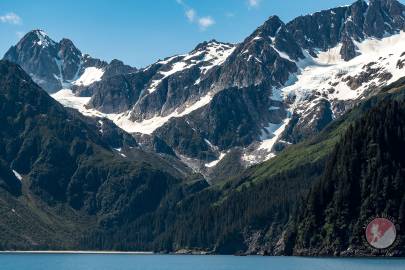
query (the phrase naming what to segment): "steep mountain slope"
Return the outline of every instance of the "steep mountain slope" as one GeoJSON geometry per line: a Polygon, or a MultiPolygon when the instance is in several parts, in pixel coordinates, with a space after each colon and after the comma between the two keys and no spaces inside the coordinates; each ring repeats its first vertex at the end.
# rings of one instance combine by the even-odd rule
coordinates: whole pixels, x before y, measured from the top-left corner
{"type": "MultiPolygon", "coordinates": [[[[328,162],[323,176],[320,181],[312,190],[305,204],[305,208],[296,227],[297,238],[294,250],[295,254],[333,254],[354,255],[369,254],[373,252],[377,255],[381,254],[381,251],[369,249],[364,243],[364,228],[370,218],[386,215],[395,220],[400,229],[405,225],[405,167],[403,155],[405,148],[404,134],[405,130],[405,101],[383,101],[349,128],[345,135],[335,148],[328,162]]],[[[396,248],[384,251],[385,254],[404,254],[403,244],[404,236],[399,232],[399,242],[396,248]]]]}
{"type": "Polygon", "coordinates": [[[350,6],[345,6],[319,12],[309,15],[298,17],[287,24],[287,27],[302,48],[309,50],[311,54],[315,56],[318,49],[324,51],[335,47],[340,44],[339,53],[344,60],[349,60],[358,55],[356,43],[368,38],[373,37],[379,39],[397,33],[405,28],[404,6],[396,0],[372,0],[368,2],[362,0],[358,0],[350,6]]]}
{"type": "Polygon", "coordinates": [[[66,109],[35,84],[27,74],[18,66],[2,59],[0,63],[0,108],[2,112],[0,116],[0,194],[2,217],[0,224],[2,228],[1,238],[2,248],[70,248],[77,247],[82,231],[89,227],[109,226],[109,221],[124,217],[128,220],[153,210],[168,191],[172,189],[188,177],[190,171],[178,162],[140,150],[132,137],[120,131],[114,124],[106,122],[98,126],[95,120],[86,118],[75,111],[66,109]]]}
{"type": "MultiPolygon", "coordinates": [[[[239,253],[260,254],[336,254],[351,245],[356,254],[372,254],[346,235],[337,227],[332,227],[327,238],[318,234],[331,224],[323,224],[323,215],[333,222],[345,217],[347,203],[361,203],[365,212],[353,212],[348,224],[382,211],[402,221],[403,195],[402,160],[400,155],[403,147],[403,107],[405,96],[403,79],[386,88],[379,94],[364,101],[312,139],[290,147],[268,162],[252,167],[240,175],[209,187],[199,176],[185,180],[175,177],[171,164],[156,169],[164,160],[137,150],[138,158],[133,158],[134,152],[113,150],[98,133],[104,133],[95,128],[81,116],[73,111],[67,111],[36,86],[20,68],[2,60],[0,64],[2,118],[0,179],[1,249],[47,249],[51,248],[140,250],[173,251],[184,249],[230,254],[239,253]],[[365,171],[380,173],[379,177],[363,174],[359,175],[372,184],[364,186],[364,192],[358,193],[340,187],[353,187],[357,180],[346,180],[353,168],[360,169],[364,164],[365,171]],[[378,152],[379,147],[384,147],[381,162],[369,163],[368,155],[374,156],[374,152],[362,151],[377,138],[382,140],[372,148],[378,152]],[[322,244],[318,249],[310,249],[305,239],[319,239],[322,244]],[[295,219],[300,210],[299,205],[308,193],[308,207],[295,219]],[[340,211],[335,215],[327,209],[334,203],[340,211]],[[339,174],[336,188],[327,184],[339,174]],[[361,143],[351,144],[360,132],[361,143]],[[347,153],[353,153],[353,149],[358,149],[358,155],[347,157],[347,153]],[[318,181],[322,183],[309,192],[310,187],[318,181]],[[317,200],[321,194],[330,201],[317,200]],[[363,194],[359,200],[352,200],[355,195],[363,194]],[[341,239],[332,244],[329,239],[341,239]],[[389,166],[399,169],[396,174],[389,166]],[[366,169],[371,164],[376,170],[366,169]],[[387,179],[377,183],[374,179],[387,179]],[[69,171],[75,173],[69,179],[69,171]]],[[[340,253],[347,256],[353,253],[340,253]]]]}
{"type": "Polygon", "coordinates": [[[188,54],[170,57],[141,70],[135,70],[116,61],[98,66],[96,59],[87,66],[84,56],[78,57],[82,64],[60,69],[65,60],[61,48],[67,41],[55,43],[42,33],[31,32],[6,54],[27,69],[32,68],[38,72],[29,74],[35,81],[58,79],[55,88],[69,87],[52,94],[53,99],[38,87],[22,69],[6,61],[0,62],[0,123],[0,211],[4,217],[0,221],[0,248],[55,248],[174,251],[183,249],[221,253],[329,255],[373,254],[359,245],[358,238],[348,236],[349,232],[359,233],[359,222],[371,214],[388,213],[403,223],[403,163],[397,151],[402,150],[404,89],[403,69],[405,61],[402,5],[392,0],[373,0],[368,4],[361,0],[352,5],[301,17],[287,24],[274,15],[240,44],[234,45],[213,41],[202,43],[188,54]],[[319,43],[306,40],[305,35],[320,38],[319,43]],[[252,165],[264,160],[268,161],[242,171],[243,166],[252,165]],[[72,79],[70,70],[82,70],[72,79]],[[339,31],[331,29],[339,21],[339,31]],[[202,172],[206,178],[192,172],[202,172]],[[341,227],[342,220],[349,226],[341,227]]]}
{"type": "MultiPolygon", "coordinates": [[[[395,0],[373,0],[368,3],[360,0],[349,6],[340,7],[299,17],[285,24],[276,16],[272,16],[241,43],[235,45],[212,41],[202,43],[189,53],[166,58],[140,70],[131,69],[118,62],[99,65],[99,61],[81,58],[81,67],[77,67],[82,78],[63,77],[63,87],[70,88],[53,96],[65,105],[73,107],[88,115],[108,118],[120,127],[145,142],[144,147],[150,149],[155,148],[150,142],[161,141],[170,152],[194,169],[209,178],[215,178],[215,169],[228,154],[240,157],[234,166],[245,167],[271,158],[289,145],[297,143],[318,133],[329,123],[343,114],[362,99],[374,94],[381,86],[388,85],[402,76],[405,57],[402,50],[404,37],[405,7],[395,0]]],[[[51,55],[46,62],[52,62],[55,54],[35,46],[22,50],[22,44],[31,44],[27,36],[6,54],[6,58],[21,64],[28,73],[33,62],[27,60],[38,51],[51,55]]],[[[47,43],[58,53],[60,45],[46,37],[47,43]]],[[[59,52],[59,60],[64,55],[59,52]]],[[[52,69],[58,70],[54,63],[52,69]]]]}
{"type": "MultiPolygon", "coordinates": [[[[336,149],[346,145],[346,139],[353,132],[353,128],[365,122],[371,121],[378,124],[375,128],[377,134],[385,134],[385,128],[377,129],[382,119],[372,116],[376,110],[383,112],[380,117],[385,116],[396,123],[388,126],[396,132],[404,127],[403,121],[398,119],[403,115],[393,111],[387,115],[389,108],[383,104],[405,104],[404,79],[383,92],[362,102],[343,117],[329,125],[317,136],[289,148],[276,157],[264,163],[252,167],[241,174],[194,193],[177,195],[176,199],[170,197],[153,212],[120,227],[115,227],[107,231],[90,232],[83,241],[88,249],[101,248],[110,249],[118,246],[124,249],[133,249],[137,246],[150,250],[169,251],[187,250],[191,252],[211,252],[225,254],[245,253],[250,254],[272,254],[329,255],[370,255],[374,253],[363,245],[352,245],[352,253],[336,253],[343,250],[351,243],[345,238],[329,242],[333,237],[322,240],[323,213],[332,214],[326,205],[321,204],[317,187],[310,192],[311,187],[319,181],[329,180],[331,166],[334,164],[336,149]],[[297,232],[304,234],[306,238],[313,239],[309,250],[300,248],[300,237],[296,238],[295,224],[297,215],[305,221],[312,218],[321,222],[312,230],[302,229],[297,232]],[[301,212],[305,207],[308,200],[317,206],[317,212],[312,213],[310,208],[301,212]],[[320,237],[321,245],[315,244],[320,237]]],[[[389,188],[392,199],[385,200],[384,195],[373,187],[371,196],[379,202],[377,206],[364,197],[361,201],[367,205],[368,212],[363,215],[367,218],[389,206],[391,210],[387,213],[402,220],[403,178],[398,178],[397,182],[387,179],[386,186],[396,185],[401,189],[395,190],[389,188]]],[[[398,163],[397,168],[401,168],[398,152],[403,150],[399,149],[385,148],[387,166],[398,163]],[[390,155],[397,156],[391,160],[390,155]]],[[[359,193],[349,185],[341,184],[347,197],[337,196],[344,207],[352,202],[352,197],[359,193]]],[[[341,159],[349,166],[355,167],[359,164],[346,157],[341,159]]],[[[361,151],[356,157],[363,160],[368,160],[367,151],[361,151]]],[[[345,211],[339,212],[332,207],[334,217],[347,216],[345,211]]],[[[393,173],[388,169],[381,171],[381,180],[393,173]]],[[[354,222],[361,217],[355,211],[349,219],[354,222]]],[[[396,255],[404,253],[403,245],[399,243],[396,255]]],[[[339,174],[350,175],[350,171],[343,167],[339,174]]],[[[334,198],[324,193],[326,200],[334,198]]],[[[394,139],[389,145],[394,146],[396,141],[394,139]]],[[[339,226],[339,222],[327,226],[339,226]]],[[[388,252],[380,255],[394,255],[388,252]]],[[[363,136],[368,130],[362,129],[363,136]]],[[[372,138],[375,133],[366,135],[372,138]]],[[[364,194],[368,194],[365,187],[364,194]]]]}
{"type": "Polygon", "coordinates": [[[63,39],[59,42],[53,41],[43,30],[33,30],[25,35],[16,45],[11,47],[5,54],[4,59],[18,64],[31,76],[34,81],[49,93],[55,92],[63,88],[72,87],[81,87],[86,86],[99,80],[104,77],[137,70],[127,66],[118,60],[114,60],[109,64],[101,60],[92,58],[88,55],[83,55],[75,46],[71,40],[67,39],[63,39]]]}

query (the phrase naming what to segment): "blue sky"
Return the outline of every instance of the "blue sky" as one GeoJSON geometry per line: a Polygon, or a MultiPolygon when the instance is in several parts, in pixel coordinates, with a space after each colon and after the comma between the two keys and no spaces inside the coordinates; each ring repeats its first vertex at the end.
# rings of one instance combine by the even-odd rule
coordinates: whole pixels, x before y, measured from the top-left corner
{"type": "Polygon", "coordinates": [[[58,0],[0,0],[0,54],[3,55],[10,46],[16,43],[21,35],[32,29],[43,29],[54,39],[58,41],[64,37],[70,38],[82,52],[88,53],[94,57],[109,60],[116,58],[134,66],[143,67],[157,60],[174,54],[187,52],[194,48],[198,43],[215,38],[220,41],[231,42],[240,42],[270,16],[275,14],[279,16],[286,22],[297,16],[341,5],[350,4],[354,0],[114,0],[58,0]]]}

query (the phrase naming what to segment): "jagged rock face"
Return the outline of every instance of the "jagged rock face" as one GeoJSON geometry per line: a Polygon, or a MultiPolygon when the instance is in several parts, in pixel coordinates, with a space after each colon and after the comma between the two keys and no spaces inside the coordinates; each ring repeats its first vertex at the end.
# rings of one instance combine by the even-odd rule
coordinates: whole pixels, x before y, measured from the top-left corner
{"type": "Polygon", "coordinates": [[[165,116],[177,110],[181,111],[183,106],[196,101],[203,95],[209,92],[218,67],[228,56],[234,49],[233,45],[218,42],[214,40],[213,41],[201,43],[191,53],[171,57],[153,64],[146,68],[141,70],[132,70],[124,75],[114,76],[112,71],[107,78],[108,69],[112,64],[108,66],[102,80],[79,90],[94,96],[88,105],[105,113],[117,112],[119,113],[131,109],[131,120],[137,121],[148,119],[157,115],[161,116],[165,116]],[[109,105],[124,102],[116,98],[124,99],[125,106],[121,106],[109,105]],[[129,90],[135,93],[132,98],[125,97],[129,90]],[[119,95],[119,91],[124,93],[119,95]]]}
{"type": "MultiPolygon", "coordinates": [[[[194,66],[179,72],[174,75],[164,79],[158,84],[153,92],[149,90],[145,91],[133,108],[131,114],[133,120],[141,120],[150,118],[159,115],[164,116],[169,114],[180,108],[184,104],[189,101],[197,100],[200,96],[199,90],[199,86],[193,85],[200,76],[200,67],[194,66]]],[[[159,80],[161,76],[159,72],[151,78],[152,81],[159,80]]]]}
{"type": "MultiPolygon", "coordinates": [[[[99,80],[95,80],[89,83],[74,83],[71,88],[77,96],[91,97],[97,93],[99,97],[104,95],[108,95],[105,90],[100,88],[107,88],[117,89],[116,84],[118,80],[124,80],[122,76],[136,72],[138,70],[135,68],[125,64],[121,61],[116,59],[113,60],[108,64],[101,60],[92,58],[86,54],[84,57],[84,62],[86,67],[94,67],[101,68],[103,73],[99,80]],[[117,75],[117,78],[111,80],[109,79],[117,75]],[[97,83],[101,81],[101,85],[97,83]]],[[[107,109],[104,111],[103,107],[107,105],[103,101],[97,100],[99,101],[94,101],[89,105],[104,112],[120,112],[123,107],[117,107],[113,105],[108,106],[113,106],[113,110],[107,109]]],[[[127,88],[126,83],[123,81],[117,84],[121,84],[121,88],[125,94],[127,88]]],[[[117,102],[126,102],[125,100],[123,101],[114,101],[117,102]]]]}
{"type": "Polygon", "coordinates": [[[120,113],[128,110],[132,107],[133,103],[137,101],[142,90],[143,85],[142,76],[131,76],[119,75],[106,78],[102,82],[93,84],[88,88],[86,90],[92,97],[88,105],[100,111],[107,113],[120,113]]]}
{"type": "MultiPolygon", "coordinates": [[[[287,109],[282,102],[271,99],[271,92],[263,84],[260,91],[257,86],[242,89],[230,88],[219,92],[207,106],[193,112],[182,118],[177,118],[168,122],[153,133],[157,135],[181,155],[198,160],[206,165],[224,155],[228,156],[229,151],[227,150],[241,147],[244,148],[266,136],[266,126],[270,123],[280,123],[287,116],[287,109]]],[[[201,169],[206,170],[205,166],[201,169]]]]}
{"type": "Polygon", "coordinates": [[[365,13],[364,31],[366,35],[381,38],[388,33],[388,34],[392,34],[400,30],[404,30],[405,24],[405,16],[403,12],[405,11],[405,7],[397,1],[393,0],[373,0],[369,2],[369,7],[366,14],[365,13]]]}
{"type": "MultiPolygon", "coordinates": [[[[287,115],[287,107],[277,98],[272,96],[274,86],[281,87],[289,78],[290,74],[299,71],[295,62],[304,58],[303,52],[286,28],[284,23],[277,17],[273,16],[242,43],[238,45],[226,60],[223,65],[213,69],[199,83],[199,92],[205,93],[213,90],[215,94],[211,101],[205,106],[191,113],[182,120],[174,120],[159,128],[155,133],[183,155],[207,162],[214,160],[219,157],[219,152],[228,150],[234,147],[245,147],[266,136],[266,127],[271,123],[279,124],[287,115]],[[172,136],[181,137],[173,141],[172,136]],[[196,145],[200,148],[196,152],[196,145]],[[194,147],[187,148],[190,144],[194,147]],[[192,140],[196,141],[193,145],[192,140]]],[[[196,78],[185,73],[179,73],[182,79],[179,83],[187,83],[188,79],[193,82],[196,78]]],[[[140,110],[132,112],[139,116],[140,110]]],[[[191,68],[186,72],[192,72],[191,68]]]]}
{"type": "Polygon", "coordinates": [[[345,61],[348,61],[354,58],[357,54],[356,50],[357,48],[351,38],[347,36],[344,36],[342,39],[342,46],[340,52],[340,53],[342,57],[345,61]]]}
{"type": "MultiPolygon", "coordinates": [[[[268,111],[274,102],[270,98],[271,94],[265,86],[261,90],[251,86],[250,88],[238,89],[231,88],[220,92],[206,108],[205,106],[201,112],[193,114],[193,119],[198,129],[203,131],[204,137],[221,150],[225,150],[237,146],[246,146],[254,141],[259,140],[264,127],[270,122],[277,122],[284,117],[279,115],[277,110],[268,111]]],[[[286,113],[284,108],[282,115],[285,117],[286,113]]]]}
{"type": "Polygon", "coordinates": [[[40,30],[36,30],[25,35],[17,45],[10,48],[4,57],[4,59],[17,63],[32,77],[34,81],[49,92],[54,92],[61,87],[59,80],[53,75],[59,75],[60,71],[57,63],[54,58],[58,53],[57,44],[51,40],[40,30]]]}
{"type": "Polygon", "coordinates": [[[372,0],[368,5],[364,0],[359,0],[350,6],[342,7],[319,12],[309,15],[298,17],[287,24],[287,27],[299,44],[304,48],[312,51],[317,49],[324,50],[334,47],[342,41],[344,49],[342,49],[341,54],[343,59],[348,60],[352,59],[355,55],[352,48],[352,40],[360,41],[367,37],[372,37],[381,38],[388,34],[393,34],[404,29],[405,25],[405,14],[404,16],[405,7],[397,1],[393,0],[372,0]]]}
{"type": "MultiPolygon", "coordinates": [[[[0,60],[0,103],[2,127],[0,131],[0,186],[15,195],[21,194],[19,180],[12,176],[13,169],[27,179],[29,190],[49,204],[66,203],[73,208],[83,210],[91,214],[109,212],[116,208],[111,205],[120,204],[120,198],[126,192],[135,194],[138,186],[148,189],[150,179],[156,181],[153,185],[159,190],[166,190],[178,181],[177,177],[181,177],[183,168],[177,163],[173,164],[154,154],[139,150],[133,137],[119,129],[111,121],[87,118],[75,111],[65,108],[54,100],[36,84],[31,79],[20,67],[10,62],[0,60]],[[126,155],[122,153],[123,149],[127,149],[126,155]]],[[[136,201],[139,207],[131,206],[142,211],[150,209],[150,205],[144,207],[141,201],[136,201]]],[[[152,190],[148,198],[158,190],[152,190]]]]}
{"type": "Polygon", "coordinates": [[[209,162],[216,159],[216,154],[210,146],[204,139],[200,130],[195,129],[195,123],[183,118],[178,118],[165,125],[158,130],[156,134],[159,138],[163,138],[163,141],[169,145],[176,150],[179,155],[181,155],[209,162]]]}
{"type": "MultiPolygon", "coordinates": [[[[107,76],[112,73],[109,72],[109,68],[117,65],[110,64],[106,69],[106,72],[103,76],[102,80],[76,90],[78,92],[83,96],[90,96],[92,97],[88,105],[93,108],[105,113],[121,113],[130,110],[139,99],[145,88],[148,83],[155,74],[159,66],[155,66],[145,70],[141,70],[137,71],[133,69],[129,69],[130,72],[117,75],[107,76]]],[[[121,66],[120,65],[119,70],[129,70],[121,66]]],[[[116,72],[117,70],[111,72],[116,72]]]]}
{"type": "Polygon", "coordinates": [[[59,44],[59,48],[58,55],[62,61],[61,72],[62,70],[62,77],[66,80],[73,80],[76,76],[77,78],[79,71],[80,73],[80,67],[82,59],[82,55],[80,51],[74,46],[73,42],[67,39],[62,39],[59,44]]]}
{"type": "Polygon", "coordinates": [[[74,87],[79,93],[86,84],[81,81],[74,83],[81,78],[79,77],[84,74],[87,68],[91,67],[103,70],[102,76],[107,77],[119,74],[132,72],[136,69],[126,65],[120,61],[114,59],[109,65],[107,62],[93,58],[88,55],[83,55],[70,39],[63,39],[59,42],[55,42],[44,32],[40,30],[35,30],[28,33],[21,39],[17,45],[10,48],[5,54],[4,59],[18,64],[32,77],[34,81],[49,93],[53,93],[63,88],[69,88],[74,87]]]}
{"type": "Polygon", "coordinates": [[[64,84],[77,78],[83,71],[83,64],[84,60],[80,51],[75,47],[71,41],[67,39],[63,39],[58,43],[49,38],[42,30],[34,30],[25,35],[16,46],[11,47],[5,55],[4,59],[18,64],[32,77],[35,82],[48,92],[52,93],[63,88],[64,84]]]}
{"type": "Polygon", "coordinates": [[[293,115],[291,120],[283,135],[283,140],[293,144],[297,143],[318,133],[330,123],[333,119],[333,113],[330,102],[324,99],[322,99],[303,115],[295,114],[293,115]]]}
{"type": "MultiPolygon", "coordinates": [[[[381,86],[399,75],[392,65],[394,60],[397,70],[405,66],[403,56],[382,54],[381,58],[372,56],[374,64],[368,59],[362,59],[362,53],[370,54],[370,48],[365,48],[363,43],[393,34],[404,28],[404,6],[395,0],[373,0],[368,4],[364,1],[357,1],[350,6],[340,7],[296,18],[285,25],[276,15],[271,17],[240,44],[234,45],[212,41],[202,43],[189,53],[166,58],[140,70],[125,65],[120,61],[114,60],[109,64],[87,56],[77,57],[78,51],[70,41],[64,40],[54,46],[58,59],[67,59],[69,66],[61,60],[61,76],[49,76],[48,84],[57,78],[73,78],[76,64],[80,62],[83,67],[78,74],[84,77],[75,81],[66,81],[77,96],[92,97],[85,108],[97,110],[129,132],[145,134],[161,141],[148,141],[148,147],[183,157],[210,162],[236,147],[243,147],[247,154],[256,153],[255,147],[259,144],[260,156],[267,159],[272,148],[277,151],[291,143],[296,143],[317,133],[331,121],[345,113],[359,99],[371,95],[381,86]],[[261,145],[277,135],[277,141],[270,144],[261,145]],[[92,80],[85,80],[93,72],[99,76],[92,80]],[[284,135],[277,134],[286,128],[284,135]],[[350,62],[361,57],[361,61],[350,62]]],[[[8,55],[15,57],[19,55],[13,47],[8,55]]],[[[60,66],[45,61],[57,72],[60,66]]],[[[53,50],[44,50],[43,55],[54,55],[53,50]]]]}
{"type": "Polygon", "coordinates": [[[131,73],[131,72],[135,72],[137,69],[128,65],[125,65],[122,61],[115,59],[113,59],[105,69],[105,71],[103,75],[103,77],[109,77],[117,75],[131,73]]]}
{"type": "Polygon", "coordinates": [[[240,45],[225,63],[217,86],[215,87],[225,89],[231,87],[247,87],[267,82],[273,85],[282,85],[288,80],[289,74],[298,71],[297,66],[293,61],[304,57],[300,48],[286,28],[284,23],[277,17],[273,16],[260,27],[240,45]]]}
{"type": "Polygon", "coordinates": [[[218,42],[214,40],[199,44],[194,50],[187,54],[173,57],[156,63],[144,70],[148,73],[151,68],[155,73],[151,78],[144,90],[143,94],[133,108],[131,115],[131,120],[141,120],[150,118],[157,115],[164,116],[168,115],[176,111],[182,111],[186,105],[195,102],[212,90],[212,86],[215,82],[217,75],[217,69],[234,50],[234,46],[229,44],[218,42]]]}

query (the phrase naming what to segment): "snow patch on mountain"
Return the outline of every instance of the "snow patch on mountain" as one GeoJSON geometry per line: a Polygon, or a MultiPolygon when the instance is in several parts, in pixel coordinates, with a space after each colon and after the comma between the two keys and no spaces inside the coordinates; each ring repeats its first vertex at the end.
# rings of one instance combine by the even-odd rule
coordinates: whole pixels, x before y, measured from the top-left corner
{"type": "Polygon", "coordinates": [[[213,97],[213,93],[209,93],[202,97],[196,102],[192,104],[186,105],[184,110],[179,110],[179,109],[172,113],[166,116],[156,116],[152,118],[144,120],[140,122],[135,122],[130,119],[130,114],[129,112],[122,114],[117,118],[112,120],[120,127],[126,131],[130,133],[134,133],[151,134],[158,128],[162,126],[172,118],[176,118],[185,116],[198,109],[210,103],[213,97]]]}
{"type": "Polygon", "coordinates": [[[72,108],[77,110],[83,114],[92,116],[95,114],[89,114],[85,112],[89,111],[84,106],[90,101],[91,97],[78,97],[73,94],[72,90],[68,89],[63,89],[50,96],[66,107],[72,108]]]}
{"type": "Polygon", "coordinates": [[[102,113],[94,109],[89,108],[85,105],[90,101],[91,97],[78,97],[69,89],[63,89],[52,95],[51,96],[56,100],[63,105],[77,110],[86,116],[95,117],[107,118],[114,122],[120,128],[129,133],[151,134],[158,128],[162,126],[172,118],[181,117],[186,115],[210,103],[213,97],[213,93],[209,93],[198,100],[195,103],[186,105],[183,110],[179,110],[179,109],[167,116],[158,116],[139,122],[133,121],[130,119],[131,111],[118,114],[108,114],[102,113]]]}
{"type": "Polygon", "coordinates": [[[22,181],[23,178],[22,177],[17,171],[13,170],[12,171],[17,179],[21,181],[22,181]]]}
{"type": "Polygon", "coordinates": [[[94,67],[89,67],[85,69],[83,73],[78,79],[73,82],[73,84],[81,86],[87,86],[97,81],[100,81],[104,73],[104,70],[100,68],[94,67]]]}
{"type": "MultiPolygon", "coordinates": [[[[295,113],[309,125],[315,120],[312,111],[319,109],[315,106],[323,100],[327,100],[332,104],[339,101],[350,101],[364,98],[372,90],[391,83],[404,76],[405,68],[405,32],[400,32],[399,34],[381,39],[370,38],[363,41],[355,43],[358,49],[358,56],[349,61],[344,61],[340,56],[341,44],[326,51],[319,51],[316,57],[310,56],[308,52],[304,52],[305,58],[295,62],[300,70],[295,74],[291,74],[289,81],[282,87],[273,89],[272,99],[282,101],[294,100],[289,109],[289,115],[295,113]]],[[[289,116],[278,124],[271,123],[265,128],[260,142],[254,144],[246,149],[242,159],[246,164],[250,165],[267,160],[275,156],[273,149],[274,145],[280,140],[283,133],[290,120],[289,116]]],[[[278,109],[276,106],[269,109],[278,109]]]]}
{"type": "Polygon", "coordinates": [[[290,120],[290,117],[286,117],[282,122],[278,124],[271,123],[265,128],[265,133],[262,137],[262,141],[254,145],[253,149],[247,149],[243,155],[242,159],[247,165],[251,165],[268,160],[276,156],[273,150],[274,145],[277,143],[288,124],[290,120]]]}
{"type": "MultiPolygon", "coordinates": [[[[179,55],[168,58],[168,59],[157,62],[157,64],[161,64],[164,65],[162,70],[158,71],[158,78],[153,80],[150,84],[148,90],[149,93],[153,93],[157,88],[162,81],[172,75],[187,69],[189,69],[194,66],[199,65],[202,74],[204,74],[214,67],[222,64],[232,53],[235,50],[236,46],[229,44],[222,43],[215,41],[211,41],[205,46],[197,49],[188,54],[179,55]]],[[[199,84],[200,80],[197,80],[195,84],[199,84]]]]}
{"type": "Polygon", "coordinates": [[[226,155],[226,153],[220,153],[220,155],[217,160],[215,160],[209,163],[206,163],[204,166],[208,168],[211,168],[216,166],[226,155]]]}
{"type": "MultiPolygon", "coordinates": [[[[289,123],[292,114],[298,114],[306,126],[316,120],[316,111],[321,109],[316,105],[325,100],[333,104],[342,101],[347,102],[364,98],[371,91],[396,80],[403,76],[405,68],[405,32],[400,32],[399,34],[381,39],[367,39],[361,42],[354,42],[357,49],[358,56],[348,61],[342,60],[341,53],[342,43],[326,51],[317,50],[317,57],[313,57],[303,49],[304,59],[293,60],[286,54],[272,46],[281,57],[295,63],[298,68],[298,72],[290,75],[289,79],[283,86],[273,88],[271,99],[280,102],[287,106],[288,116],[279,123],[268,123],[260,139],[245,149],[241,160],[250,165],[270,159],[276,155],[274,147],[282,139],[282,135],[289,123]]],[[[198,99],[180,106],[173,112],[163,117],[158,113],[152,118],[137,121],[133,120],[132,110],[117,114],[105,114],[86,107],[90,97],[77,97],[69,90],[64,89],[58,92],[52,96],[62,104],[77,109],[86,116],[104,117],[113,121],[117,126],[130,133],[152,134],[155,130],[167,123],[170,119],[181,117],[209,104],[217,92],[211,91],[198,99]]],[[[148,94],[153,93],[164,80],[175,74],[196,66],[200,69],[200,76],[195,82],[196,86],[205,78],[204,74],[214,67],[223,64],[235,49],[235,46],[216,42],[204,43],[189,54],[174,56],[158,62],[154,65],[161,65],[153,78],[149,81],[149,85],[146,89],[148,94]]],[[[80,77],[72,83],[76,84],[87,85],[99,80],[103,75],[103,70],[92,67],[86,69],[80,77]]],[[[207,168],[215,167],[224,156],[220,155],[219,159],[202,165],[207,168]]],[[[273,105],[268,110],[275,111],[281,108],[273,105]]],[[[243,54],[250,52],[246,50],[243,54]]]]}
{"type": "Polygon", "coordinates": [[[37,36],[38,40],[34,42],[36,43],[35,44],[44,48],[49,46],[51,45],[55,45],[56,43],[51,39],[49,37],[44,31],[40,30],[36,30],[35,32],[37,36]]]}
{"type": "Polygon", "coordinates": [[[236,48],[236,46],[232,45],[215,42],[211,42],[209,46],[207,47],[207,51],[203,60],[201,61],[209,63],[207,64],[209,65],[205,65],[200,68],[201,69],[203,73],[205,73],[209,70],[215,66],[218,66],[224,63],[226,60],[233,52],[236,48]]]}
{"type": "Polygon", "coordinates": [[[349,61],[344,61],[340,56],[340,52],[341,44],[325,52],[319,52],[317,59],[307,55],[307,59],[304,60],[305,64],[299,63],[300,68],[300,72],[296,75],[295,80],[292,84],[280,89],[285,98],[295,96],[295,102],[293,106],[301,113],[311,108],[311,105],[318,99],[310,100],[309,97],[316,93],[321,97],[333,102],[339,100],[355,100],[363,97],[367,90],[391,83],[403,76],[404,71],[398,67],[397,63],[405,49],[405,32],[400,32],[399,34],[381,39],[368,39],[362,42],[357,42],[359,56],[356,57],[349,61]]]}
{"type": "Polygon", "coordinates": [[[156,89],[156,88],[163,80],[171,75],[186,69],[190,68],[196,64],[188,64],[185,62],[177,62],[173,64],[172,63],[171,69],[167,71],[160,71],[159,74],[163,76],[159,79],[155,80],[154,79],[150,85],[149,90],[148,88],[149,93],[153,93],[156,89]]]}
{"type": "MultiPolygon", "coordinates": [[[[86,86],[100,80],[104,73],[104,69],[93,67],[89,67],[84,70],[81,76],[73,81],[65,83],[66,88],[52,95],[52,97],[64,105],[76,109],[86,116],[101,117],[105,117],[113,121],[117,126],[130,133],[135,133],[150,134],[173,118],[182,117],[210,103],[214,95],[213,90],[203,96],[187,103],[183,104],[173,112],[168,115],[164,116],[157,115],[151,118],[140,121],[136,121],[132,120],[132,110],[117,114],[108,114],[102,113],[94,109],[90,109],[86,104],[90,101],[90,97],[76,97],[70,89],[72,85],[86,86]]],[[[154,92],[163,80],[179,72],[197,65],[199,66],[202,75],[215,66],[221,65],[230,55],[234,51],[236,46],[214,41],[200,44],[195,50],[188,54],[174,56],[158,62],[156,64],[162,65],[150,82],[147,88],[147,95],[154,92]]],[[[58,79],[63,80],[59,74],[58,79]]],[[[62,66],[63,62],[57,65],[62,66]]]]}
{"type": "Polygon", "coordinates": [[[294,60],[290,58],[290,56],[286,53],[277,49],[276,47],[272,45],[271,47],[279,54],[279,56],[291,62],[295,62],[294,60]]]}

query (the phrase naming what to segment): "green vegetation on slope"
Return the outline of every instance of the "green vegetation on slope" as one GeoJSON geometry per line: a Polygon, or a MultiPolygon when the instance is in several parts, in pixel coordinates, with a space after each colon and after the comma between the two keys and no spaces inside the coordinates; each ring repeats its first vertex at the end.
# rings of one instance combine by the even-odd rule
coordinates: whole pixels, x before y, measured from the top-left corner
{"type": "MultiPolygon", "coordinates": [[[[6,75],[0,77],[0,108],[2,112],[0,119],[4,128],[0,130],[0,210],[4,217],[0,222],[1,249],[13,248],[20,249],[50,248],[175,251],[183,248],[233,254],[238,252],[272,254],[307,253],[312,247],[313,239],[321,239],[325,246],[330,244],[329,239],[317,236],[311,228],[320,228],[335,237],[337,230],[331,228],[340,212],[335,212],[329,219],[333,222],[323,223],[322,218],[324,207],[334,210],[328,203],[324,204],[314,213],[307,209],[309,217],[316,215],[322,220],[308,221],[309,227],[303,226],[294,218],[304,209],[303,203],[314,183],[323,183],[327,172],[330,177],[344,173],[347,168],[343,164],[338,172],[325,169],[325,164],[332,168],[337,145],[346,144],[345,138],[354,133],[352,125],[369,117],[368,111],[392,100],[405,101],[401,82],[356,106],[348,114],[329,125],[316,137],[288,148],[272,160],[250,168],[240,174],[208,187],[206,182],[197,175],[187,175],[182,179],[183,173],[170,167],[170,161],[139,151],[133,152],[125,158],[113,151],[107,142],[83,118],[70,113],[44,93],[18,67],[0,61],[0,72],[6,75]],[[12,168],[23,175],[23,184],[13,175],[12,168]]],[[[373,126],[369,124],[357,127],[367,133],[367,128],[373,126]]],[[[338,164],[348,159],[336,158],[338,164]]],[[[401,211],[397,200],[392,203],[401,211]]],[[[341,196],[344,202],[350,197],[341,196]]],[[[391,117],[396,111],[386,115],[391,117]]]]}
{"type": "Polygon", "coordinates": [[[297,237],[294,251],[298,254],[327,254],[362,255],[371,253],[401,255],[405,254],[403,242],[404,238],[401,233],[398,245],[395,249],[386,251],[368,250],[364,242],[364,227],[369,219],[379,216],[388,216],[394,219],[402,229],[405,225],[405,159],[403,155],[405,151],[405,101],[385,100],[369,111],[360,119],[350,126],[342,139],[335,148],[328,162],[322,178],[311,191],[306,202],[306,206],[297,225],[297,237]]]}

